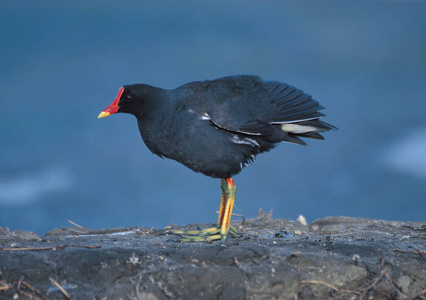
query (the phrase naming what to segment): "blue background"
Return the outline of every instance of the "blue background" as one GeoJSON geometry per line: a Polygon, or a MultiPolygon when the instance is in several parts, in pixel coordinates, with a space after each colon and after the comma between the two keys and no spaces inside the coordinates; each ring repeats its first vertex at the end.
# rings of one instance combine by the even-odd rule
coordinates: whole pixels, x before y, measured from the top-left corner
{"type": "Polygon", "coordinates": [[[259,156],[256,162],[234,178],[238,188],[235,212],[248,218],[257,216],[259,208],[273,209],[273,217],[295,219],[302,213],[309,221],[326,216],[344,216],[413,221],[426,221],[426,34],[426,3],[422,1],[219,1],[42,1],[1,1],[0,11],[0,226],[33,231],[42,234],[51,229],[70,225],[68,219],[86,227],[98,228],[135,225],[161,228],[171,223],[183,224],[216,221],[220,195],[220,181],[195,173],[173,161],[160,159],[149,152],[141,140],[134,116],[121,114],[98,120],[98,113],[113,101],[120,85],[136,83],[145,83],[165,88],[174,88],[188,82],[238,74],[256,74],[267,80],[277,80],[291,84],[314,96],[326,109],[326,121],[338,127],[340,131],[325,133],[326,141],[308,140],[308,147],[283,143],[271,152],[259,156]]]}

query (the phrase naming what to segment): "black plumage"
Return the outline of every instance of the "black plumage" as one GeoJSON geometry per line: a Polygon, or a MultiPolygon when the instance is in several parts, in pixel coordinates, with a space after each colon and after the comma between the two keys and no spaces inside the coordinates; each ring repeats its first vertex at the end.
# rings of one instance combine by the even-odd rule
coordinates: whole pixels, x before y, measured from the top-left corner
{"type": "Polygon", "coordinates": [[[323,139],[319,132],[327,131],[335,127],[318,120],[324,115],[318,111],[324,108],[309,95],[289,85],[274,81],[264,81],[258,76],[245,75],[225,77],[216,80],[192,82],[172,90],[162,89],[143,84],[126,85],[118,103],[118,112],[126,112],[136,116],[141,135],[148,148],[158,156],[176,160],[194,171],[216,178],[227,178],[237,174],[259,154],[269,150],[281,141],[305,145],[305,142],[299,137],[323,139]],[[283,124],[290,124],[301,126],[298,130],[283,130],[283,124]]]}

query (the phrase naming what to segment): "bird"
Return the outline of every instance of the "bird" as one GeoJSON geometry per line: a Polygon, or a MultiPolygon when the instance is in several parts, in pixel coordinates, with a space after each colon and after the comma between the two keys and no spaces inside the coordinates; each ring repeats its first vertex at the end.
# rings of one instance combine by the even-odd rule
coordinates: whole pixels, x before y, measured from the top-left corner
{"type": "Polygon", "coordinates": [[[126,113],[135,115],[142,139],[150,151],[160,157],[174,160],[194,171],[220,180],[222,193],[218,221],[216,227],[193,231],[182,231],[178,230],[171,232],[180,235],[182,242],[190,242],[219,240],[224,243],[228,236],[237,237],[241,235],[230,223],[236,192],[236,188],[233,177],[249,164],[255,161],[257,155],[269,151],[281,142],[286,142],[301,145],[307,145],[301,138],[324,139],[320,133],[338,128],[321,120],[325,115],[318,111],[325,109],[311,96],[292,86],[278,81],[266,81],[256,75],[235,75],[217,79],[191,82],[174,89],[164,89],[145,84],[134,84],[121,86],[113,102],[100,113],[98,119],[117,113],[126,113]]]}

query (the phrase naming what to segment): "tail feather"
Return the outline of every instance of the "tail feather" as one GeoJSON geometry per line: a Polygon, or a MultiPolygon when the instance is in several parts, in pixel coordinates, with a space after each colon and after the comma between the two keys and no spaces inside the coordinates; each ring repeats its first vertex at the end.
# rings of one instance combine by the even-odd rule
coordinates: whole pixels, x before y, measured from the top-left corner
{"type": "Polygon", "coordinates": [[[305,95],[302,90],[295,89],[292,92],[287,94],[284,98],[284,99],[277,102],[277,105],[281,106],[282,105],[286,103],[290,103],[294,100],[299,99],[300,96],[305,95]]]}
{"type": "Polygon", "coordinates": [[[298,136],[306,138],[311,138],[320,140],[324,140],[324,137],[320,134],[316,132],[306,132],[308,133],[298,134],[298,136]]]}
{"type": "Polygon", "coordinates": [[[307,126],[311,126],[316,128],[317,129],[316,132],[322,132],[331,130],[337,130],[337,127],[334,126],[318,119],[313,119],[315,120],[309,120],[305,121],[297,122],[298,125],[307,126]]]}
{"type": "Polygon", "coordinates": [[[299,138],[295,135],[291,134],[289,134],[282,138],[284,139],[281,139],[285,142],[301,145],[305,146],[307,145],[306,142],[299,138]]]}
{"type": "Polygon", "coordinates": [[[286,84],[281,84],[277,82],[273,82],[270,84],[266,84],[265,87],[266,88],[270,91],[269,95],[270,95],[271,102],[275,102],[280,99],[281,99],[282,96],[281,96],[284,91],[289,88],[291,89],[293,88],[286,84]]]}
{"type": "Polygon", "coordinates": [[[268,97],[272,103],[276,104],[275,108],[271,107],[271,109],[262,116],[261,120],[268,123],[273,124],[302,121],[316,119],[325,116],[317,111],[324,109],[316,100],[315,100],[309,95],[300,90],[286,84],[278,82],[271,81],[265,83],[264,87],[268,90],[268,97]]]}
{"type": "Polygon", "coordinates": [[[264,82],[262,87],[266,89],[267,97],[269,101],[269,105],[265,105],[265,110],[258,114],[257,119],[246,122],[239,126],[238,131],[245,134],[251,134],[260,136],[266,141],[273,143],[277,143],[283,141],[303,145],[307,144],[300,138],[324,139],[320,133],[337,128],[320,120],[325,115],[319,111],[325,108],[309,95],[298,89],[283,83],[272,81],[264,82]]]}
{"type": "Polygon", "coordinates": [[[281,110],[289,109],[295,107],[308,101],[312,98],[310,95],[305,94],[305,95],[296,99],[292,101],[286,102],[282,102],[284,103],[278,102],[277,105],[281,106],[281,110]]]}
{"type": "Polygon", "coordinates": [[[309,101],[296,106],[289,109],[283,109],[281,110],[283,114],[287,115],[291,115],[297,113],[304,113],[311,112],[311,111],[315,112],[319,110],[323,109],[323,107],[317,103],[310,101],[309,101]]]}

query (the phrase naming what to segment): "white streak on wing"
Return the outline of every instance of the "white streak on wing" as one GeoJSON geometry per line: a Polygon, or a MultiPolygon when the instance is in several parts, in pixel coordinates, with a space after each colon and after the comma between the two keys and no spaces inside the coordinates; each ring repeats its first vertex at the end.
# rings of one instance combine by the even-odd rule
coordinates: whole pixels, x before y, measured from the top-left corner
{"type": "Polygon", "coordinates": [[[319,119],[319,117],[313,117],[309,118],[299,119],[296,120],[280,122],[274,121],[268,122],[272,125],[281,124],[288,124],[297,122],[306,121],[312,120],[319,119]]]}
{"type": "MultiPolygon", "coordinates": [[[[263,135],[261,133],[257,133],[249,132],[238,130],[239,133],[241,133],[249,135],[263,135]]],[[[216,122],[215,124],[217,125],[216,122]]],[[[225,127],[224,129],[226,129],[225,127]]]]}
{"type": "Polygon", "coordinates": [[[236,131],[240,133],[243,133],[249,135],[261,135],[261,133],[259,133],[247,132],[239,130],[232,130],[229,128],[222,126],[216,122],[214,122],[216,121],[210,118],[210,120],[213,124],[219,128],[229,131],[236,131]]]}
{"type": "Polygon", "coordinates": [[[281,128],[283,131],[292,133],[297,134],[302,134],[304,133],[317,131],[317,128],[312,126],[306,126],[294,124],[283,124],[282,123],[281,128]]]}
{"type": "Polygon", "coordinates": [[[255,147],[260,147],[259,143],[255,140],[250,138],[245,138],[241,139],[236,135],[234,135],[231,137],[231,141],[236,144],[244,144],[249,145],[255,147]]]}
{"type": "MultiPolygon", "coordinates": [[[[202,120],[211,120],[210,116],[206,113],[203,114],[198,116],[199,119],[202,120]]],[[[195,114],[195,111],[192,109],[188,109],[188,113],[195,114]]]]}

